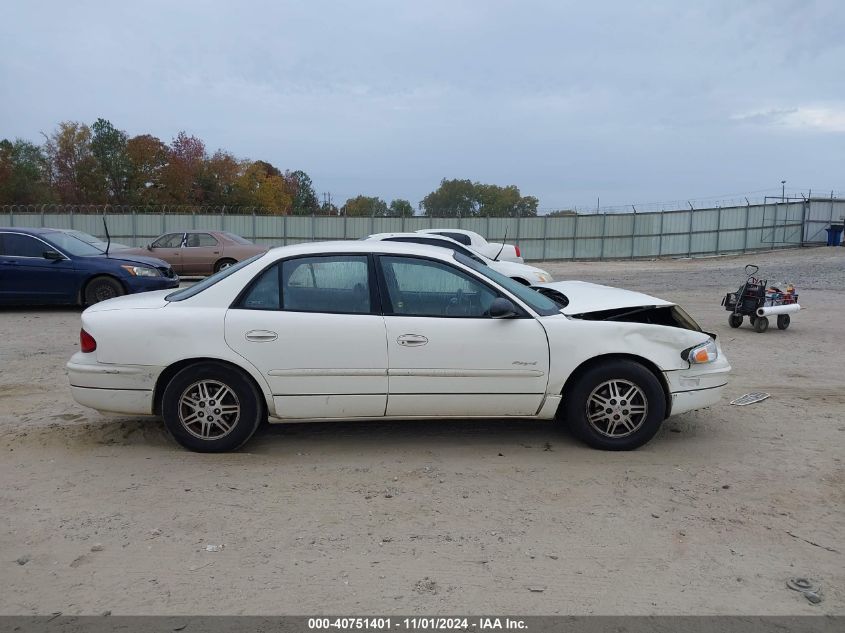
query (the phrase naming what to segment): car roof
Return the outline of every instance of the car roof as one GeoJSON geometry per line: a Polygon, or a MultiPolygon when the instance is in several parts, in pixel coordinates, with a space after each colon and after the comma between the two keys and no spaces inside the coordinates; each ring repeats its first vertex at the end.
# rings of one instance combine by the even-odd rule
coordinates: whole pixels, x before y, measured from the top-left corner
{"type": "Polygon", "coordinates": [[[42,235],[51,233],[64,231],[66,229],[58,229],[46,227],[37,228],[35,227],[0,227],[0,231],[18,232],[19,233],[34,235],[42,235]]]}
{"type": "Polygon", "coordinates": [[[458,233],[470,236],[479,234],[474,231],[463,229],[448,227],[439,228],[420,229],[415,232],[420,233],[428,233],[451,232],[458,233]]]}
{"type": "Polygon", "coordinates": [[[374,240],[347,240],[342,241],[310,242],[272,248],[268,251],[275,258],[303,255],[317,255],[331,253],[365,254],[370,253],[407,254],[434,257],[448,261],[452,260],[452,251],[447,249],[409,242],[389,242],[374,240]]]}
{"type": "Polygon", "coordinates": [[[464,246],[455,240],[447,236],[436,234],[422,234],[418,232],[388,232],[386,233],[379,233],[370,235],[367,239],[374,240],[383,240],[395,237],[404,237],[420,239],[422,238],[431,239],[464,246]]]}

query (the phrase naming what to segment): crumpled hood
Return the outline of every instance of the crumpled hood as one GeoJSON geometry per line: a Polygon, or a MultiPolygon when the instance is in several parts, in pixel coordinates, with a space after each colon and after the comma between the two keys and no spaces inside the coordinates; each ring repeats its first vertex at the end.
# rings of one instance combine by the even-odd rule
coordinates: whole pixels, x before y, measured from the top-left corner
{"type": "Polygon", "coordinates": [[[121,249],[114,253],[110,251],[109,255],[93,255],[89,257],[98,257],[114,261],[119,264],[123,263],[130,264],[140,264],[157,268],[171,266],[167,262],[158,258],[133,254],[127,254],[121,249]]]}
{"type": "Polygon", "coordinates": [[[570,315],[622,308],[634,308],[644,306],[667,306],[676,304],[638,292],[586,282],[571,280],[538,284],[534,284],[535,287],[546,287],[551,288],[565,295],[570,303],[560,311],[564,314],[570,315]]]}

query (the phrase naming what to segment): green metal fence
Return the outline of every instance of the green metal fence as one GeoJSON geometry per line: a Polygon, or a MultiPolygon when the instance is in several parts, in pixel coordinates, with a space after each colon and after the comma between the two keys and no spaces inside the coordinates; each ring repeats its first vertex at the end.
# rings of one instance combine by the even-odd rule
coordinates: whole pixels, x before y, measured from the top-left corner
{"type": "Polygon", "coordinates": [[[39,205],[0,207],[0,226],[74,228],[102,237],[104,233],[102,215],[105,210],[112,240],[136,246],[146,244],[162,233],[191,229],[224,230],[242,235],[258,243],[284,245],[313,241],[358,239],[374,233],[407,232],[430,228],[460,228],[478,232],[492,242],[518,243],[526,260],[609,259],[702,256],[795,246],[826,241],[825,228],[845,214],[845,200],[822,199],[803,201],[704,209],[618,214],[584,214],[550,217],[480,218],[277,216],[258,208],[251,211],[201,208],[153,210],[149,208],[39,205]]]}

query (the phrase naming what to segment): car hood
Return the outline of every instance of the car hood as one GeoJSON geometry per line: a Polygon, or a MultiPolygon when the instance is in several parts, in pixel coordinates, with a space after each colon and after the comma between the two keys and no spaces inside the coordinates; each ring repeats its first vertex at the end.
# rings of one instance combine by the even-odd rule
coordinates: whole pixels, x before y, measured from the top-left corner
{"type": "Polygon", "coordinates": [[[549,288],[565,295],[570,303],[560,311],[566,315],[571,315],[623,308],[635,308],[645,306],[665,306],[674,305],[673,303],[641,293],[608,286],[579,281],[560,281],[533,285],[539,288],[549,288]]]}
{"type": "Polygon", "coordinates": [[[100,255],[92,255],[88,257],[107,259],[115,262],[119,264],[123,263],[130,264],[140,264],[157,268],[164,267],[170,268],[170,264],[158,258],[128,253],[128,254],[121,250],[118,257],[116,253],[110,252],[108,256],[104,254],[100,255]]]}

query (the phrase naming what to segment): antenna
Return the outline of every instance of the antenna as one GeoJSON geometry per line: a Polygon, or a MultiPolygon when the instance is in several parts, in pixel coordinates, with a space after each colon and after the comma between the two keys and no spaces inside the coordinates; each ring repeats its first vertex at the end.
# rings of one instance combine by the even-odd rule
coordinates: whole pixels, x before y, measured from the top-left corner
{"type": "Polygon", "coordinates": [[[105,253],[108,258],[110,246],[110,234],[107,225],[105,211],[103,217],[103,223],[107,240],[107,244],[105,253]]]}
{"type": "Polygon", "coordinates": [[[508,227],[506,224],[505,231],[505,232],[502,245],[499,251],[494,259],[494,261],[498,261],[501,254],[504,248],[507,236],[507,233],[508,227]]]}

